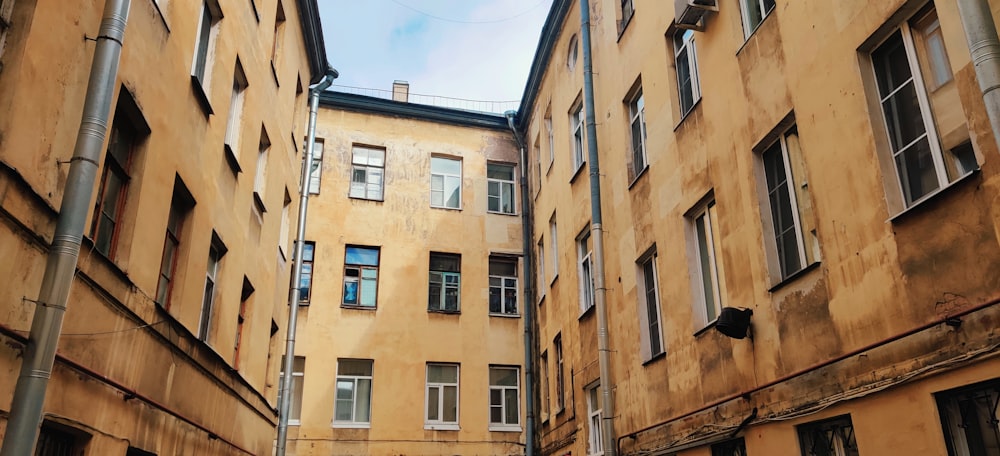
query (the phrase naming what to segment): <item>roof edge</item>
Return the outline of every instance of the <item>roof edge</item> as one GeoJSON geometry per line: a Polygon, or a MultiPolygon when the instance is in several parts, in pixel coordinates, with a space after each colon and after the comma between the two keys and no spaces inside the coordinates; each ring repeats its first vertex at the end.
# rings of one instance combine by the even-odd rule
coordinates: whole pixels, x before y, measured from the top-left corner
{"type": "Polygon", "coordinates": [[[357,112],[402,117],[461,126],[484,128],[499,130],[510,130],[504,115],[470,111],[413,103],[396,101],[375,97],[327,90],[321,93],[319,100],[321,106],[329,108],[337,108],[357,112]]]}
{"type": "Polygon", "coordinates": [[[542,29],[529,74],[518,111],[518,130],[524,131],[531,116],[529,110],[534,103],[543,78],[551,59],[555,44],[558,40],[559,36],[573,0],[554,0],[542,29]]]}
{"type": "Polygon", "coordinates": [[[330,65],[328,61],[322,27],[317,0],[296,0],[297,2],[301,25],[311,72],[310,85],[318,83],[324,76],[327,69],[330,65]]]}

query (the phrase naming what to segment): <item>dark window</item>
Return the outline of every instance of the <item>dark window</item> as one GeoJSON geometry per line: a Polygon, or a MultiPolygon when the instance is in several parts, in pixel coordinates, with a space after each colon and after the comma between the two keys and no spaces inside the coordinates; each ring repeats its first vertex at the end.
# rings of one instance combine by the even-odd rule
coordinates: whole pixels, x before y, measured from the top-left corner
{"type": "Polygon", "coordinates": [[[802,425],[797,427],[802,456],[860,456],[851,420],[849,414],[836,418],[802,425]]]}
{"type": "Polygon", "coordinates": [[[114,258],[120,224],[123,213],[130,176],[134,148],[137,142],[137,133],[128,121],[116,115],[111,131],[91,227],[91,234],[97,250],[110,258],[114,258]]]}
{"type": "Polygon", "coordinates": [[[168,309],[170,305],[171,292],[173,286],[180,247],[182,229],[185,221],[195,203],[186,188],[179,178],[175,178],[174,190],[169,211],[163,250],[161,260],[156,302],[168,309]]]}
{"type": "Polygon", "coordinates": [[[312,275],[315,250],[315,242],[308,241],[304,241],[302,251],[302,266],[299,286],[300,292],[300,303],[306,305],[310,302],[311,295],[312,275]]]}
{"type": "Polygon", "coordinates": [[[428,311],[460,312],[460,299],[461,277],[460,271],[461,255],[431,252],[430,256],[429,295],[428,311]]]}
{"type": "Polygon", "coordinates": [[[517,276],[517,263],[516,259],[491,257],[489,263],[489,310],[490,314],[514,316],[518,315],[517,294],[518,281],[517,276]]]}
{"type": "Polygon", "coordinates": [[[997,413],[1000,402],[1000,379],[990,382],[939,394],[937,400],[948,450],[950,456],[1000,456],[1000,420],[997,413]]]}
{"type": "Polygon", "coordinates": [[[380,252],[379,248],[346,246],[345,263],[343,305],[376,308],[379,259],[380,252]]]}
{"type": "Polygon", "coordinates": [[[713,445],[712,446],[712,456],[745,456],[747,455],[744,438],[740,438],[713,445]]]}
{"type": "Polygon", "coordinates": [[[219,272],[221,268],[221,261],[227,250],[218,235],[213,231],[212,236],[212,240],[209,251],[206,272],[206,280],[204,290],[198,336],[200,340],[207,341],[209,333],[211,321],[214,309],[214,298],[215,300],[219,272]]]}

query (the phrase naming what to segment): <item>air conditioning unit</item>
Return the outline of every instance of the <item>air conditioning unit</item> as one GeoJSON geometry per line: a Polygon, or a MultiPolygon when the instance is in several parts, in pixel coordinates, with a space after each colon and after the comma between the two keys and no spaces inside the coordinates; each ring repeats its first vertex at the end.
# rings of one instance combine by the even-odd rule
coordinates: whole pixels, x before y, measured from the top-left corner
{"type": "Polygon", "coordinates": [[[718,0],[675,0],[675,22],[678,28],[687,29],[700,30],[703,23],[702,21],[706,13],[718,11],[718,0]]]}

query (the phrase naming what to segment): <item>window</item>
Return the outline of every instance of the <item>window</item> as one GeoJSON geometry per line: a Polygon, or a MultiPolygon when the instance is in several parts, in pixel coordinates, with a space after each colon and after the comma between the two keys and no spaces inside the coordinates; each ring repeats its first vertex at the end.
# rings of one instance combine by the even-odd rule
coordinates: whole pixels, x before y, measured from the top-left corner
{"type": "Polygon", "coordinates": [[[309,192],[311,195],[320,193],[321,180],[323,164],[324,146],[324,142],[322,138],[315,138],[313,151],[312,164],[310,171],[309,192]]]}
{"type": "Polygon", "coordinates": [[[238,144],[241,131],[242,115],[245,102],[245,96],[248,83],[242,66],[238,58],[237,60],[234,76],[229,114],[226,130],[224,144],[224,150],[226,154],[226,158],[234,174],[240,173],[241,169],[239,162],[238,144]]]}
{"type": "Polygon", "coordinates": [[[431,157],[431,207],[461,209],[462,159],[453,159],[441,157],[431,157]]]}
{"type": "Polygon", "coordinates": [[[648,360],[664,352],[663,346],[662,333],[660,328],[661,314],[659,303],[656,261],[656,250],[652,251],[646,254],[637,262],[638,276],[637,284],[640,307],[639,313],[641,329],[640,336],[642,345],[641,352],[644,360],[648,360]]]}
{"type": "Polygon", "coordinates": [[[239,370],[241,358],[240,357],[245,326],[248,315],[248,311],[249,301],[255,290],[253,286],[245,275],[243,278],[239,311],[237,318],[237,326],[234,344],[234,356],[233,369],[239,370]]]}
{"type": "Polygon", "coordinates": [[[124,209],[128,187],[131,178],[130,173],[134,150],[137,140],[137,132],[125,118],[116,115],[112,126],[101,179],[91,226],[91,237],[97,250],[109,258],[115,258],[117,240],[124,209]]]}
{"type": "Polygon", "coordinates": [[[555,159],[554,136],[551,111],[551,105],[547,106],[544,119],[544,123],[547,135],[549,158],[548,164],[550,168],[555,159]]]}
{"type": "Polygon", "coordinates": [[[679,30],[673,34],[673,41],[675,57],[674,61],[679,94],[680,108],[682,117],[687,115],[701,98],[694,33],[692,30],[679,30]]]}
{"type": "Polygon", "coordinates": [[[300,303],[308,306],[311,296],[311,291],[313,266],[315,251],[315,242],[307,241],[303,241],[302,252],[302,264],[299,287],[300,293],[300,303]]]}
{"type": "Polygon", "coordinates": [[[798,426],[797,428],[802,456],[860,456],[853,427],[849,414],[843,416],[818,422],[810,423],[798,426]]]}
{"type": "Polygon", "coordinates": [[[618,31],[620,35],[622,33],[629,23],[634,13],[634,9],[633,0],[620,0],[621,3],[620,8],[620,19],[618,22],[618,31]]]}
{"type": "Polygon", "coordinates": [[[520,431],[519,392],[519,369],[515,367],[500,367],[490,366],[489,371],[489,394],[490,411],[489,430],[494,431],[520,431]]]}
{"type": "Polygon", "coordinates": [[[538,297],[539,301],[544,297],[546,292],[545,281],[546,274],[545,267],[546,267],[545,260],[544,238],[540,238],[537,244],[537,254],[536,252],[537,265],[538,283],[537,281],[538,297]]]}
{"type": "Polygon", "coordinates": [[[210,0],[202,3],[201,14],[198,27],[198,33],[192,67],[192,77],[205,93],[211,72],[211,62],[218,30],[218,23],[222,16],[218,5],[214,0],[210,0]]]}
{"type": "Polygon", "coordinates": [[[157,456],[155,453],[149,452],[130,446],[127,450],[126,456],[157,456]]]}
{"type": "Polygon", "coordinates": [[[599,385],[594,385],[586,389],[588,416],[588,455],[603,455],[602,422],[602,408],[601,395],[599,389],[599,385]]]}
{"type": "Polygon", "coordinates": [[[585,312],[594,306],[594,283],[591,259],[592,251],[592,246],[590,228],[588,227],[581,232],[577,239],[578,267],[578,277],[580,298],[579,300],[581,313],[585,312]]]}
{"type": "Polygon", "coordinates": [[[76,434],[81,432],[74,430],[70,431],[71,428],[64,430],[65,426],[50,423],[45,420],[40,428],[35,446],[34,456],[74,456],[81,453],[80,443],[76,434]]]}
{"type": "Polygon", "coordinates": [[[425,402],[426,404],[425,429],[458,430],[459,402],[459,364],[443,364],[427,363],[427,369],[425,402]]]}
{"type": "Polygon", "coordinates": [[[380,249],[376,247],[347,246],[345,257],[344,288],[343,305],[374,308],[376,305],[380,249]]]}
{"type": "Polygon", "coordinates": [[[175,178],[173,194],[167,220],[166,231],[158,282],[156,302],[165,308],[169,310],[179,253],[182,227],[187,217],[194,205],[193,199],[179,178],[175,178]]]}
{"type": "Polygon", "coordinates": [[[764,177],[766,203],[761,205],[764,218],[765,231],[771,231],[765,243],[768,248],[772,274],[772,282],[777,283],[797,272],[817,259],[818,255],[818,242],[815,237],[815,226],[812,221],[811,210],[807,186],[800,184],[805,180],[796,173],[804,173],[797,130],[793,127],[780,135],[778,139],[760,154],[760,161],[764,177]],[[806,238],[812,239],[811,248],[807,248],[806,238]]]}
{"type": "Polygon", "coordinates": [[[514,166],[510,165],[488,163],[487,168],[488,198],[488,212],[507,214],[515,214],[515,202],[514,166]]]}
{"type": "Polygon", "coordinates": [[[279,55],[282,44],[284,26],[286,19],[284,9],[281,1],[277,1],[277,7],[275,19],[274,31],[271,58],[272,72],[273,70],[276,81],[278,77],[278,69],[279,55]]]}
{"type": "Polygon", "coordinates": [[[336,396],[333,427],[369,427],[370,423],[371,396],[372,392],[373,360],[351,359],[338,359],[336,382],[336,396]]]}
{"type": "MultiPolygon", "coordinates": [[[[558,253],[558,231],[556,218],[556,214],[554,211],[549,222],[549,232],[551,240],[551,271],[552,269],[551,280],[554,281],[558,275],[559,256],[558,253]]],[[[543,286],[545,282],[540,282],[539,287],[543,286]]]]}
{"type": "Polygon", "coordinates": [[[555,376],[556,386],[556,413],[561,412],[565,407],[564,373],[564,362],[561,338],[561,334],[557,334],[554,339],[553,346],[556,363],[556,372],[555,376]]]}
{"type": "Polygon", "coordinates": [[[548,420],[549,414],[549,382],[548,359],[548,355],[547,351],[543,351],[540,355],[540,361],[541,389],[540,393],[541,401],[541,417],[542,421],[548,420]]]}
{"type": "Polygon", "coordinates": [[[255,210],[261,214],[266,212],[265,205],[265,191],[267,178],[268,154],[271,144],[269,137],[262,125],[259,143],[253,196],[255,210]]]}
{"type": "Polygon", "coordinates": [[[578,40],[577,35],[575,34],[570,37],[568,46],[567,51],[567,66],[568,70],[572,72],[574,70],[577,63],[579,51],[578,40]]]}
{"type": "Polygon", "coordinates": [[[742,437],[737,439],[731,440],[713,445],[711,446],[712,456],[746,456],[747,454],[745,445],[745,441],[742,437]]]}
{"type": "MultiPolygon", "coordinates": [[[[294,356],[293,363],[292,378],[290,407],[288,421],[288,425],[299,425],[301,415],[304,380],[305,357],[299,356],[294,356]]],[[[282,370],[279,374],[279,385],[284,386],[284,376],[285,356],[282,356],[282,370]]]]}
{"type": "MultiPolygon", "coordinates": [[[[13,10],[14,0],[0,0],[0,59],[3,56],[6,42],[6,37],[9,27],[10,29],[13,10]]],[[[3,65],[0,61],[0,69],[2,69],[3,65]]]]}
{"type": "Polygon", "coordinates": [[[289,211],[292,200],[287,188],[285,188],[283,194],[283,202],[280,228],[279,233],[279,252],[282,263],[284,266],[284,261],[287,257],[287,248],[290,234],[289,232],[290,228],[289,211]]]}
{"type": "Polygon", "coordinates": [[[757,28],[775,7],[775,0],[740,0],[745,37],[750,37],[757,28]]]}
{"type": "Polygon", "coordinates": [[[207,342],[209,333],[217,287],[219,270],[221,261],[227,250],[219,238],[217,234],[213,231],[209,252],[207,265],[206,278],[204,289],[198,335],[199,340],[207,342]]]}
{"type": "Polygon", "coordinates": [[[570,129],[572,133],[572,162],[574,171],[580,169],[586,161],[584,153],[584,140],[585,136],[584,127],[584,114],[582,101],[578,100],[571,111],[570,118],[570,129]]]}
{"type": "Polygon", "coordinates": [[[641,87],[633,94],[628,101],[629,116],[630,122],[632,151],[631,164],[632,178],[636,177],[647,167],[646,145],[646,130],[644,108],[644,100],[641,87]]]}
{"type": "Polygon", "coordinates": [[[460,255],[430,252],[429,300],[428,311],[451,312],[460,312],[460,255]]]}
{"type": "Polygon", "coordinates": [[[997,412],[1000,401],[1000,382],[994,380],[936,395],[944,432],[949,451],[949,456],[975,455],[992,456],[1000,455],[1000,416],[997,412]]]}
{"type": "Polygon", "coordinates": [[[517,301],[517,288],[518,284],[517,273],[517,260],[513,258],[506,258],[491,256],[489,262],[489,311],[490,315],[517,316],[519,312],[517,301]]]}
{"type": "Polygon", "coordinates": [[[904,207],[910,207],[937,190],[978,168],[959,98],[954,84],[937,85],[950,70],[937,27],[937,16],[933,9],[926,8],[909,22],[905,22],[871,53],[880,104],[892,162],[896,172],[904,207]],[[926,87],[938,87],[929,97],[926,87]]]}
{"type": "Polygon", "coordinates": [[[381,201],[383,197],[383,190],[385,159],[385,150],[381,149],[355,145],[352,149],[352,173],[349,196],[353,198],[357,198],[381,201]]]}
{"type": "Polygon", "coordinates": [[[702,323],[706,325],[716,320],[722,308],[722,286],[720,278],[719,253],[719,235],[715,226],[715,220],[717,216],[715,201],[712,199],[698,207],[690,217],[690,222],[692,226],[696,245],[696,256],[694,267],[697,285],[695,289],[695,302],[701,307],[695,311],[703,316],[702,323]]]}

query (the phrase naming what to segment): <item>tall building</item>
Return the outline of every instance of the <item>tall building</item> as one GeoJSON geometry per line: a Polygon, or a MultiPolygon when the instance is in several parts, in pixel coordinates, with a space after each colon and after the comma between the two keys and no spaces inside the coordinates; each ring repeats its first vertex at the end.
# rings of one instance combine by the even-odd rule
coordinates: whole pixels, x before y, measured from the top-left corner
{"type": "MultiPolygon", "coordinates": [[[[1000,454],[997,408],[1000,380],[996,323],[1000,313],[1000,222],[998,153],[956,2],[912,0],[809,2],[781,0],[688,1],[666,2],[631,0],[589,1],[590,50],[584,46],[580,1],[556,0],[543,31],[518,120],[529,145],[537,279],[540,446],[541,455],[589,454],[774,455],[1000,454]],[[609,375],[601,376],[599,357],[599,297],[606,292],[609,375]],[[599,172],[603,229],[592,228],[590,174],[599,172]],[[584,84],[588,51],[593,56],[593,97],[584,84]],[[602,401],[603,386],[610,387],[612,403],[602,401]],[[587,154],[596,145],[600,168],[587,154]]],[[[1000,2],[990,1],[996,17],[1000,2]]]]}
{"type": "MultiPolygon", "coordinates": [[[[273,445],[278,372],[286,317],[290,262],[289,213],[294,217],[306,116],[305,88],[322,77],[327,65],[315,0],[138,0],[132,1],[102,149],[78,262],[45,403],[36,455],[270,455],[273,445]]],[[[0,4],[0,148],[0,276],[5,278],[0,295],[0,367],[5,373],[0,381],[4,428],[36,305],[46,262],[76,140],[104,1],[4,0],[0,4]]]]}
{"type": "Polygon", "coordinates": [[[407,86],[396,83],[395,100],[326,91],[320,100],[315,154],[321,157],[310,178],[310,198],[301,288],[304,298],[299,315],[293,405],[288,451],[296,456],[339,454],[523,454],[526,422],[521,277],[521,208],[517,184],[519,151],[505,117],[407,102],[407,86]]]}

